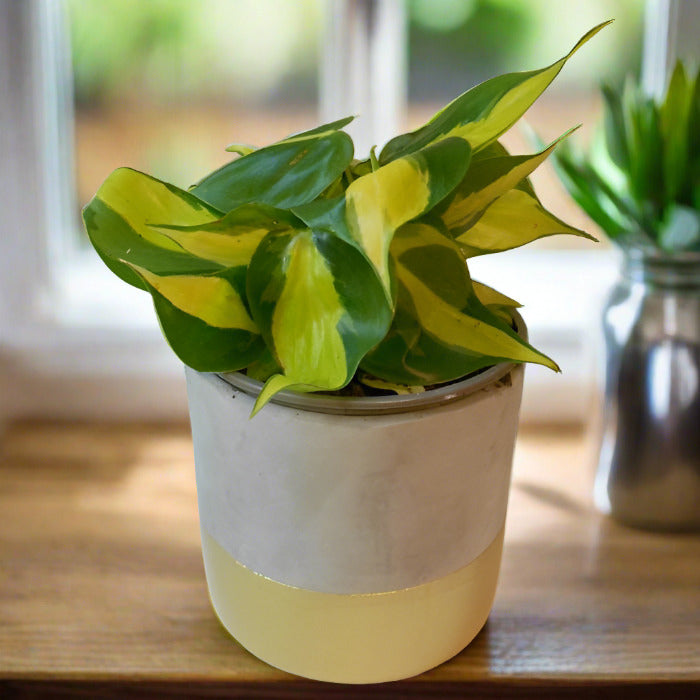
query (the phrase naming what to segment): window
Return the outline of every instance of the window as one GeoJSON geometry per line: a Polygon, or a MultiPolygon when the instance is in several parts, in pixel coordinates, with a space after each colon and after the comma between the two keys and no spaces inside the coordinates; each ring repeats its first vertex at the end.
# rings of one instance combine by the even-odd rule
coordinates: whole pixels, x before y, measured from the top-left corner
{"type": "MultiPolygon", "coordinates": [[[[155,0],[146,4],[107,0],[0,0],[0,87],[3,221],[0,248],[0,415],[125,416],[136,418],[184,417],[186,407],[181,367],[160,337],[148,296],[128,288],[105,272],[81,240],[77,211],[112,167],[128,163],[185,184],[183,173],[210,170],[228,139],[264,143],[317,122],[316,105],[320,103],[321,119],[361,112],[353,135],[363,151],[405,126],[415,126],[471,83],[516,66],[537,66],[560,56],[587,26],[620,12],[607,40],[616,32],[627,63],[600,50],[583,50],[560,77],[558,86],[531,117],[546,139],[571,124],[567,105],[592,102],[589,92],[572,97],[571,86],[605,66],[633,68],[642,26],[637,2],[474,0],[305,0],[293,3],[282,0],[155,0]],[[104,54],[110,31],[122,43],[104,54]]],[[[477,261],[473,273],[523,301],[533,341],[561,361],[563,378],[530,367],[524,413],[534,416],[582,418],[586,409],[584,389],[590,375],[584,340],[594,320],[594,297],[603,293],[616,268],[611,252],[544,248],[527,249],[477,261]]],[[[694,47],[700,3],[656,0],[647,4],[645,76],[659,83],[676,46],[694,47]]],[[[581,224],[580,213],[558,209],[569,206],[563,196],[556,203],[541,191],[541,196],[564,217],[581,224]]]]}

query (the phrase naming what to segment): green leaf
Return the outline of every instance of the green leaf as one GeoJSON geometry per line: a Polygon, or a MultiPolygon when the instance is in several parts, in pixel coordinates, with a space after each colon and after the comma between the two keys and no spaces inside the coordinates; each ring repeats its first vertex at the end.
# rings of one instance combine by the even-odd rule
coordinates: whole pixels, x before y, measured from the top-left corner
{"type": "MultiPolygon", "coordinates": [[[[496,140],[492,142],[478,151],[472,153],[472,162],[498,157],[510,156],[511,154],[501,142],[496,140]]],[[[542,144],[542,148],[544,148],[545,144],[542,144]]]]}
{"type": "Polygon", "coordinates": [[[534,102],[558,74],[568,59],[585,43],[610,22],[608,21],[595,27],[585,34],[567,55],[546,68],[527,72],[507,74],[490,79],[463,94],[438,113],[424,126],[413,132],[396,137],[388,142],[381,153],[379,161],[383,164],[410,153],[438,140],[454,136],[466,139],[475,152],[489,144],[510,128],[534,102]]]}
{"type": "Polygon", "coordinates": [[[596,241],[595,237],[581,230],[571,227],[543,208],[541,204],[527,193],[518,189],[512,189],[501,196],[492,203],[474,225],[455,239],[466,257],[499,252],[518,247],[547,236],[562,234],[576,235],[596,241]]]}
{"type": "Polygon", "coordinates": [[[700,67],[696,67],[695,75],[693,79],[693,84],[691,90],[691,106],[688,131],[689,135],[690,161],[694,169],[690,174],[691,180],[695,183],[700,183],[700,67]]]}
{"type": "Polygon", "coordinates": [[[375,171],[380,167],[376,155],[376,144],[370,148],[370,163],[372,171],[375,171]]]}
{"type": "Polygon", "coordinates": [[[602,228],[610,239],[615,240],[622,237],[636,226],[605,193],[603,181],[596,171],[592,170],[588,165],[582,162],[582,158],[566,145],[556,151],[554,157],[554,163],[557,173],[571,196],[588,215],[594,221],[602,228]]]}
{"type": "Polygon", "coordinates": [[[291,135],[283,140],[288,142],[298,140],[304,140],[313,137],[323,136],[342,129],[349,124],[355,119],[354,114],[313,128],[306,131],[291,135]]]}
{"type": "Polygon", "coordinates": [[[660,121],[658,108],[652,99],[642,94],[640,89],[629,79],[625,86],[622,97],[625,120],[625,129],[628,140],[628,150],[630,157],[628,176],[629,189],[634,199],[648,207],[646,229],[653,230],[653,223],[663,208],[664,186],[663,179],[662,144],[659,125],[660,121]]]}
{"type": "Polygon", "coordinates": [[[273,375],[279,373],[281,369],[266,345],[257,358],[246,367],[246,376],[264,383],[273,375]]]}
{"type": "Polygon", "coordinates": [[[255,202],[282,208],[290,208],[313,200],[341,175],[353,158],[353,145],[349,135],[338,130],[352,119],[347,118],[290,137],[282,141],[254,151],[232,161],[205,177],[190,190],[193,194],[222,211],[227,212],[243,204],[255,202]]]}
{"type": "Polygon", "coordinates": [[[192,195],[171,185],[129,168],[119,168],[109,176],[83,211],[83,219],[91,242],[107,266],[124,281],[141,289],[145,288],[142,278],[123,260],[143,267],[157,274],[210,273],[221,269],[221,265],[205,260],[200,260],[186,253],[178,243],[152,227],[152,223],[169,222],[191,225],[203,225],[221,218],[222,213],[192,195]]]}
{"type": "Polygon", "coordinates": [[[600,88],[604,102],[604,129],[606,145],[611,158],[622,170],[628,170],[630,163],[630,157],[628,139],[626,131],[626,125],[621,98],[618,92],[609,86],[605,85],[600,88]]]}
{"type": "Polygon", "coordinates": [[[700,251],[700,212],[694,209],[680,205],[675,205],[669,211],[660,228],[659,242],[661,247],[669,252],[675,252],[693,250],[700,251]]]}
{"type": "Polygon", "coordinates": [[[303,229],[295,231],[272,232],[263,240],[251,261],[248,273],[247,293],[253,316],[259,326],[281,372],[269,378],[256,403],[254,414],[278,391],[291,386],[300,391],[339,389],[349,382],[364,354],[383,337],[391,321],[391,309],[381,284],[374,270],[358,249],[328,230],[303,229]]]}
{"type": "Polygon", "coordinates": [[[686,187],[689,179],[690,133],[689,129],[692,106],[692,92],[694,87],[686,73],[682,62],[678,61],[672,74],[664,101],[660,108],[659,124],[663,141],[663,182],[666,201],[671,202],[676,200],[681,190],[686,187]]]}
{"type": "MultiPolygon", "coordinates": [[[[492,202],[518,185],[543,162],[559,143],[576,129],[571,129],[539,153],[522,156],[500,156],[478,159],[472,163],[464,178],[449,198],[444,201],[436,211],[449,232],[455,238],[467,231],[492,202]]],[[[528,185],[522,188],[527,192],[528,185]]]]}
{"type": "Polygon", "coordinates": [[[384,340],[367,355],[361,364],[362,369],[386,381],[409,385],[438,383],[453,380],[501,361],[534,362],[558,369],[552,360],[534,349],[497,315],[483,305],[475,293],[465,264],[455,243],[432,226],[422,222],[407,224],[397,232],[392,248],[399,288],[396,312],[392,326],[384,340]],[[436,268],[442,272],[435,276],[436,268]]]}

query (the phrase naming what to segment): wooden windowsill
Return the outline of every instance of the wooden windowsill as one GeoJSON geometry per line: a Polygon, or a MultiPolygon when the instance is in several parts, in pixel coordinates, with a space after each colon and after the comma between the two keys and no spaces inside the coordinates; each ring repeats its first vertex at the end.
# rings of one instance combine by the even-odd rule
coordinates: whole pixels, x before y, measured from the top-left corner
{"type": "Polygon", "coordinates": [[[2,438],[0,469],[0,697],[62,696],[81,693],[86,697],[391,697],[590,697],[696,697],[700,690],[700,538],[639,532],[615,524],[592,509],[589,496],[592,474],[584,433],[576,430],[524,429],[517,447],[501,577],[495,605],[487,626],[471,645],[451,661],[415,679],[373,687],[337,686],[302,680],[267,666],[243,650],[221,627],[210,608],[201,560],[191,440],[185,426],[99,425],[28,423],[14,425],[2,438]]]}

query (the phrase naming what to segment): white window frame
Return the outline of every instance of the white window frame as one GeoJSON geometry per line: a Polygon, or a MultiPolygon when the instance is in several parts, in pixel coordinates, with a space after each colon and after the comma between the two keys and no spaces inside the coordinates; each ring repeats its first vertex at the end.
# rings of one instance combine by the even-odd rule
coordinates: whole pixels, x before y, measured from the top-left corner
{"type": "MultiPolygon", "coordinates": [[[[72,418],[185,419],[186,399],[181,366],[163,340],[152,313],[148,296],[121,284],[84,257],[72,254],[72,157],[69,71],[62,4],[56,0],[0,0],[0,155],[0,201],[2,205],[0,248],[0,419],[34,416],[72,418]]],[[[584,420],[590,407],[593,360],[589,343],[601,297],[615,277],[616,261],[611,253],[522,250],[474,261],[475,274],[524,302],[532,342],[559,361],[565,374],[559,376],[536,367],[530,368],[523,409],[525,419],[552,421],[584,420]]],[[[384,141],[396,130],[405,101],[405,14],[401,0],[335,0],[328,5],[321,89],[321,117],[330,118],[351,113],[365,115],[354,127],[359,150],[384,141]]],[[[648,0],[644,74],[651,91],[661,86],[683,34],[678,28],[698,26],[700,1],[648,0]]]]}

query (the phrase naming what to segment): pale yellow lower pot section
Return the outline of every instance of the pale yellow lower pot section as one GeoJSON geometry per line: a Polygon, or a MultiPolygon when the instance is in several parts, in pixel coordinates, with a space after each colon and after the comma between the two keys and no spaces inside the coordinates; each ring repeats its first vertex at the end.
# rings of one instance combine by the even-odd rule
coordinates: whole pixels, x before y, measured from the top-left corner
{"type": "Polygon", "coordinates": [[[501,559],[503,530],[482,554],[465,567],[443,578],[418,586],[391,592],[347,595],[315,592],[278,583],[248,569],[231,556],[206,531],[202,530],[203,557],[212,604],[223,625],[246,649],[273,666],[308,678],[343,683],[374,683],[412,677],[449,659],[469,644],[486,622],[493,602],[501,559]]]}

